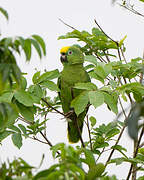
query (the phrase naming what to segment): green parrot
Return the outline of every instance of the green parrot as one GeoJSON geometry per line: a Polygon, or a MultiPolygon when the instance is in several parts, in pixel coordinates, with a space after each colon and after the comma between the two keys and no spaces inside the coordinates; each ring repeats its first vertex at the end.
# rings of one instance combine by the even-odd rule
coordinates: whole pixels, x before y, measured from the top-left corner
{"type": "Polygon", "coordinates": [[[82,92],[85,90],[75,89],[74,86],[77,82],[78,83],[90,82],[90,78],[88,74],[85,70],[83,66],[84,60],[84,56],[80,49],[74,45],[72,46],[63,47],[60,51],[61,55],[60,59],[63,65],[63,69],[60,76],[58,80],[58,85],[60,89],[60,91],[59,96],[62,104],[62,108],[64,113],[67,117],[68,121],[68,136],[69,142],[74,143],[78,142],[80,138],[82,132],[84,119],[88,110],[88,108],[85,109],[78,117],[71,106],[71,101],[76,97],[82,92]]]}

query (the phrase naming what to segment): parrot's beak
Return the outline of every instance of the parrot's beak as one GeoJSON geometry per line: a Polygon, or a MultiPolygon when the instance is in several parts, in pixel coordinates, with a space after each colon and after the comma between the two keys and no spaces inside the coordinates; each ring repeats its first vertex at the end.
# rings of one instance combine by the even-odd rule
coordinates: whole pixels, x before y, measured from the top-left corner
{"type": "Polygon", "coordinates": [[[67,57],[65,53],[61,53],[61,55],[60,59],[62,63],[65,62],[67,62],[67,57]]]}

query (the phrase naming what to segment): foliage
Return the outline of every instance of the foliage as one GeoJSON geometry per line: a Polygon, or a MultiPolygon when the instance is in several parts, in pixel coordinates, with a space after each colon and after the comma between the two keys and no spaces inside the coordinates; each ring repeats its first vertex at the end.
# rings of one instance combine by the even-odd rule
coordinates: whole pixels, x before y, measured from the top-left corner
{"type": "MultiPolygon", "coordinates": [[[[16,38],[0,36],[0,143],[9,136],[11,136],[12,141],[15,146],[20,149],[25,138],[30,138],[51,146],[51,152],[54,158],[58,160],[58,163],[53,165],[46,169],[35,174],[33,172],[34,167],[28,165],[25,161],[20,158],[11,162],[1,164],[0,175],[1,179],[30,179],[34,180],[53,179],[71,179],[92,180],[96,179],[105,180],[117,180],[116,175],[110,176],[106,168],[109,164],[114,163],[117,165],[127,162],[132,165],[127,180],[132,173],[132,168],[137,168],[136,172],[144,170],[144,153],[143,149],[140,145],[143,134],[143,124],[140,120],[144,116],[143,112],[144,104],[143,106],[144,87],[141,82],[142,80],[144,67],[143,62],[143,58],[139,57],[131,59],[127,61],[124,54],[126,50],[124,44],[125,36],[117,42],[107,35],[95,21],[99,28],[92,28],[91,33],[75,29],[65,35],[60,36],[58,39],[64,39],[75,38],[78,42],[82,42],[83,46],[78,46],[84,54],[85,58],[85,68],[91,78],[91,82],[85,83],[78,83],[73,88],[85,90],[70,103],[78,116],[88,105],[96,109],[101,106],[105,106],[107,110],[112,112],[116,117],[116,121],[112,121],[106,124],[98,124],[96,119],[91,113],[90,117],[86,117],[85,123],[87,127],[89,136],[89,140],[83,140],[84,144],[75,147],[71,146],[66,146],[63,142],[53,146],[44,133],[47,129],[48,114],[54,112],[67,116],[60,111],[61,103],[58,94],[60,90],[54,80],[60,76],[60,72],[57,69],[44,72],[37,71],[32,78],[32,84],[28,85],[27,80],[17,64],[16,53],[20,55],[24,53],[27,61],[30,61],[32,53],[32,46],[34,47],[40,58],[46,55],[46,49],[44,40],[38,35],[33,35],[28,38],[17,36],[16,38]],[[133,157],[127,157],[127,148],[118,143],[127,124],[130,136],[134,139],[136,144],[133,157]],[[123,100],[128,104],[133,104],[128,115],[123,106],[123,100]],[[99,160],[106,152],[109,152],[105,161],[101,163],[99,160]],[[112,159],[112,156],[116,150],[122,156],[112,159]],[[55,97],[50,96],[50,91],[54,91],[56,95],[55,97]],[[41,141],[37,135],[42,135],[45,141],[41,141]],[[141,132],[139,136],[139,129],[141,132]]],[[[9,19],[8,14],[3,8],[0,8],[0,12],[4,15],[6,19],[9,19]]]]}

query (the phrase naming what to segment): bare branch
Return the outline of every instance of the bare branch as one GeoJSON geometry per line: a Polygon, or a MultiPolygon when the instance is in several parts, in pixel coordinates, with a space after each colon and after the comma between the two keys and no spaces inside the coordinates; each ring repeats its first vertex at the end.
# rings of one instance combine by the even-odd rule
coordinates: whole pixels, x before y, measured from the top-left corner
{"type": "Polygon", "coordinates": [[[65,114],[61,112],[52,106],[43,98],[42,97],[42,101],[46,103],[46,105],[56,112],[64,116],[65,116],[65,114]]]}
{"type": "Polygon", "coordinates": [[[59,18],[60,23],[61,22],[68,27],[74,30],[77,30],[75,28],[70,25],[66,23],[61,19],[59,18]]]}

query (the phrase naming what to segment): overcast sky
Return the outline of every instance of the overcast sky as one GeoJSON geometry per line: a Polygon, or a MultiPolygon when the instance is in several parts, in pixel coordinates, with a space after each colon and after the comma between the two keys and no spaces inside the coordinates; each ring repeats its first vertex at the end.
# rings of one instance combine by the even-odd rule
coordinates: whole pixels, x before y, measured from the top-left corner
{"type": "MultiPolygon", "coordinates": [[[[36,68],[39,70],[47,69],[48,70],[52,70],[57,68],[61,71],[62,66],[59,60],[59,51],[62,46],[70,45],[77,42],[74,40],[57,40],[58,36],[62,35],[72,30],[57,20],[61,18],[67,23],[79,30],[84,30],[91,31],[92,27],[96,27],[94,20],[95,18],[107,34],[116,40],[121,40],[126,34],[127,36],[126,43],[127,51],[126,55],[128,59],[142,56],[143,52],[143,46],[144,38],[143,34],[144,30],[144,19],[133,14],[117,6],[112,6],[110,0],[75,0],[71,1],[63,0],[54,0],[50,1],[46,0],[1,0],[0,5],[8,11],[10,18],[8,24],[0,14],[0,29],[3,36],[22,36],[27,37],[33,34],[41,35],[45,40],[47,47],[47,57],[40,61],[34,50],[31,62],[25,65],[23,56],[17,59],[22,71],[30,73],[28,77],[30,82],[31,77],[34,73],[36,68]]],[[[20,156],[32,165],[38,166],[41,157],[44,152],[46,154],[46,158],[42,167],[43,168],[49,167],[54,161],[49,152],[49,148],[48,146],[26,139],[20,151],[12,145],[10,137],[3,142],[3,145],[0,149],[0,155],[2,160],[6,160],[8,158],[12,159],[20,156]]],[[[67,137],[66,124],[64,120],[60,120],[61,117],[56,116],[52,114],[48,123],[48,137],[54,144],[60,142],[67,142],[67,137]]],[[[100,124],[101,121],[110,122],[115,116],[110,112],[101,112],[101,108],[95,111],[93,108],[93,112],[100,124]]],[[[125,137],[123,141],[124,145],[128,144],[128,148],[131,149],[132,143],[128,137],[125,137]]],[[[122,178],[119,167],[115,168],[112,166],[114,170],[112,173],[117,173],[119,178],[122,178]]],[[[127,172],[128,166],[127,165],[122,169],[123,173],[123,177],[127,172]]],[[[141,5],[139,9],[144,12],[141,5]]]]}

